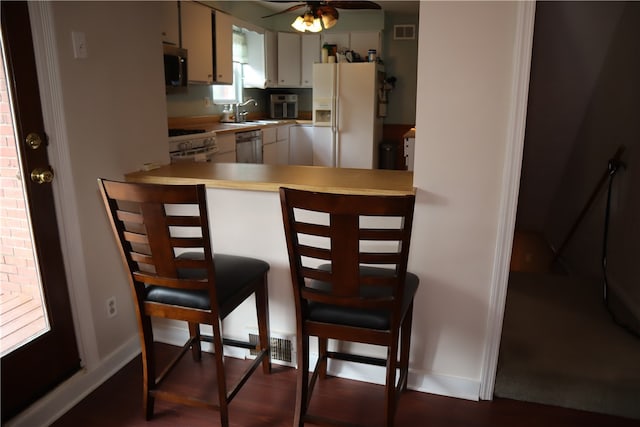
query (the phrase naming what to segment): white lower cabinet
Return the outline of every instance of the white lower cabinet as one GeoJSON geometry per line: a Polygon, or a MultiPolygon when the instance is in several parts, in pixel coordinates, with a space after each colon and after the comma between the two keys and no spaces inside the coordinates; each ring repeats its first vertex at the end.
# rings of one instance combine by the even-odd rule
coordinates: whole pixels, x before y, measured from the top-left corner
{"type": "Polygon", "coordinates": [[[216,133],[216,144],[218,148],[218,152],[212,156],[212,162],[217,163],[236,163],[235,137],[235,133],[230,132],[228,133],[216,133]]]}
{"type": "Polygon", "coordinates": [[[332,128],[328,127],[317,126],[313,128],[313,141],[312,145],[313,155],[313,166],[319,166],[331,167],[335,166],[333,147],[332,128]]]}
{"type": "Polygon", "coordinates": [[[277,155],[276,164],[283,165],[288,165],[289,161],[290,131],[291,125],[284,125],[276,127],[277,134],[276,139],[276,149],[277,155]]]}
{"type": "Polygon", "coordinates": [[[289,164],[294,165],[313,165],[313,125],[291,125],[290,132],[289,164]]]}
{"type": "Polygon", "coordinates": [[[277,132],[275,127],[262,128],[263,155],[263,164],[273,165],[277,164],[277,153],[276,136],[277,132]]]}
{"type": "Polygon", "coordinates": [[[278,160],[277,143],[271,143],[269,144],[263,144],[263,164],[274,165],[278,164],[278,160]]]}
{"type": "Polygon", "coordinates": [[[263,164],[281,165],[285,165],[289,164],[289,132],[291,125],[282,125],[275,127],[262,128],[263,136],[263,164]]]}

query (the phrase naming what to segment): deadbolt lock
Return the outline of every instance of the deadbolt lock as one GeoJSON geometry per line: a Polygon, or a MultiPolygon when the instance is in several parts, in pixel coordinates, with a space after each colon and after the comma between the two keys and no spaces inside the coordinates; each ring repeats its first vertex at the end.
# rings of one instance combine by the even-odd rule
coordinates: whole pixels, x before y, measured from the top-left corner
{"type": "Polygon", "coordinates": [[[49,183],[53,181],[54,175],[53,171],[51,169],[37,168],[31,172],[31,180],[38,184],[49,183]]]}
{"type": "Polygon", "coordinates": [[[40,135],[34,132],[27,134],[26,140],[25,140],[28,146],[35,150],[39,148],[42,144],[42,139],[40,135]]]}

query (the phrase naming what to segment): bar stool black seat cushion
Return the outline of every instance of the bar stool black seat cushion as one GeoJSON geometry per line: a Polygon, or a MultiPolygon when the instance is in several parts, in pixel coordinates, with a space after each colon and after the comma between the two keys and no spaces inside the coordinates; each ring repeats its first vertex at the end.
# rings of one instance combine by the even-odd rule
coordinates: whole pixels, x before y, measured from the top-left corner
{"type": "MultiPolygon", "coordinates": [[[[220,306],[224,306],[226,301],[232,296],[246,288],[250,288],[254,281],[260,279],[269,269],[269,263],[255,258],[224,254],[214,254],[216,288],[218,301],[220,306]]],[[[189,290],[156,286],[149,286],[146,290],[145,301],[186,307],[207,310],[211,308],[208,290],[189,290]]],[[[178,278],[193,279],[206,277],[206,271],[202,269],[179,269],[178,278]]],[[[180,255],[179,258],[198,259],[204,258],[201,253],[190,252],[180,255]]]]}
{"type": "MultiPolygon", "coordinates": [[[[312,321],[381,330],[388,330],[390,326],[390,312],[386,310],[358,309],[350,307],[326,304],[313,301],[309,301],[308,308],[308,319],[312,321]]],[[[402,313],[406,312],[418,288],[419,280],[415,274],[407,272],[406,277],[402,308],[402,313]]],[[[360,289],[362,296],[381,297],[392,295],[390,287],[364,286],[360,289]]],[[[362,275],[394,275],[394,270],[375,267],[361,266],[360,270],[362,275]]],[[[308,287],[323,291],[330,289],[331,283],[317,281],[312,281],[308,287]]],[[[330,270],[330,265],[322,265],[318,269],[330,270]]]]}

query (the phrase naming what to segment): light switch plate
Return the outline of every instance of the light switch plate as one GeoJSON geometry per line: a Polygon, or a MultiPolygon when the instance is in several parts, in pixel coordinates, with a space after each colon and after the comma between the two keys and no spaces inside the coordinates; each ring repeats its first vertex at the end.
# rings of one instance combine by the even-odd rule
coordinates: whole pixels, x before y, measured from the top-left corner
{"type": "Polygon", "coordinates": [[[72,38],[74,54],[74,59],[83,59],[88,58],[88,51],[85,32],[73,31],[72,34],[72,38]]]}

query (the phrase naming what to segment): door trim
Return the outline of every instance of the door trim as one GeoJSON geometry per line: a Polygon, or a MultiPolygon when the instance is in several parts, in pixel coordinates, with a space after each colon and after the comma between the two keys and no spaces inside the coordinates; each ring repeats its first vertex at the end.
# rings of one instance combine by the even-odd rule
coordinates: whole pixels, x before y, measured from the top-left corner
{"type": "Polygon", "coordinates": [[[71,309],[82,366],[91,368],[100,362],[97,343],[94,334],[94,327],[88,286],[84,285],[88,282],[85,257],[82,251],[81,236],[76,226],[79,222],[77,209],[61,209],[61,206],[70,207],[77,206],[75,187],[71,173],[72,167],[67,142],[68,141],[57,53],[52,7],[50,2],[28,2],[37,72],[41,99],[44,124],[51,143],[47,146],[50,162],[56,173],[56,178],[52,183],[54,190],[54,200],[60,235],[60,244],[64,255],[63,259],[68,285],[71,309]]]}
{"type": "Polygon", "coordinates": [[[488,309],[487,332],[484,349],[480,387],[480,400],[492,400],[495,382],[508,282],[510,261],[517,208],[525,131],[529,83],[536,2],[518,2],[516,26],[518,30],[514,46],[511,110],[507,135],[505,159],[502,180],[496,250],[493,259],[490,300],[488,309]]]}

